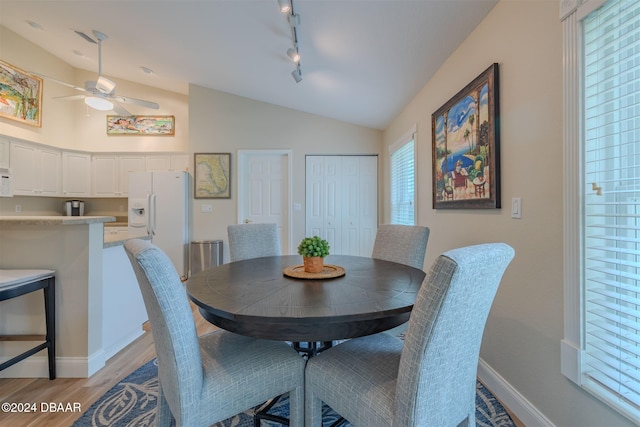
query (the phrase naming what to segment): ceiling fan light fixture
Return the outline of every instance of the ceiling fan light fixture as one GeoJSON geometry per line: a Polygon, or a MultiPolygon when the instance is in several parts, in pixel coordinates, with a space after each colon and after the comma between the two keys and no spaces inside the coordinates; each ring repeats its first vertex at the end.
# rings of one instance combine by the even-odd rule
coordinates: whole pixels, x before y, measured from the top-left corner
{"type": "Polygon", "coordinates": [[[291,48],[290,47],[287,51],[287,54],[293,62],[297,63],[301,60],[300,55],[297,49],[291,48]]]}
{"type": "Polygon", "coordinates": [[[292,7],[291,2],[290,0],[278,0],[279,8],[280,12],[283,13],[289,13],[292,7]]]}
{"type": "Polygon", "coordinates": [[[106,94],[110,94],[114,89],[116,85],[116,83],[107,78],[103,76],[99,76],[99,77],[96,83],[96,89],[102,93],[106,94]]]}
{"type": "Polygon", "coordinates": [[[92,96],[87,96],[84,100],[85,104],[94,109],[102,111],[107,111],[112,110],[114,106],[112,102],[106,99],[98,97],[92,96]]]}

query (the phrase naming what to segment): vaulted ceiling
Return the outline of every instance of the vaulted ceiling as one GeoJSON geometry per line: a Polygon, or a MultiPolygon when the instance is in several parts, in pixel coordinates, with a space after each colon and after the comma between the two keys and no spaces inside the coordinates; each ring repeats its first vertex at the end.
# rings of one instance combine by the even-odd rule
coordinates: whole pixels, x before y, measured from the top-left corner
{"type": "MultiPolygon", "coordinates": [[[[294,0],[294,12],[300,15],[300,26],[296,29],[301,57],[302,82],[296,83],[291,74],[295,67],[285,52],[292,46],[292,32],[286,17],[279,12],[277,0],[0,0],[0,24],[77,68],[98,72],[98,48],[78,35],[75,30],[91,35],[93,29],[109,36],[102,46],[102,72],[114,80],[123,79],[184,94],[188,92],[189,83],[253,99],[377,129],[384,129],[428,81],[441,65],[488,13],[498,0],[294,0]],[[154,71],[151,75],[141,72],[141,66],[154,71]]],[[[46,75],[48,70],[31,70],[46,75]]]]}

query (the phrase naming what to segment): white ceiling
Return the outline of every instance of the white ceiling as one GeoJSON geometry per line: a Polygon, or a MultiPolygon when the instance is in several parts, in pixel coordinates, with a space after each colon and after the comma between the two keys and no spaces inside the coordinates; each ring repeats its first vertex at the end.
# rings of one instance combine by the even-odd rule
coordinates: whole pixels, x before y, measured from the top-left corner
{"type": "MultiPolygon", "coordinates": [[[[285,52],[292,45],[290,27],[284,15],[279,14],[277,0],[0,0],[0,24],[53,54],[74,67],[98,72],[98,49],[73,32],[77,30],[92,36],[91,30],[97,29],[110,37],[103,44],[103,73],[115,80],[119,78],[186,94],[190,83],[253,99],[377,129],[384,129],[418,92],[448,57],[482,20],[498,0],[294,0],[294,11],[300,15],[301,23],[298,32],[303,80],[296,84],[290,73],[295,69],[285,52]],[[141,65],[152,69],[155,74],[149,77],[140,70],[141,65]],[[33,21],[42,26],[42,30],[35,29],[25,21],[33,21]],[[78,56],[73,50],[83,53],[86,57],[78,56]]],[[[47,75],[48,70],[29,70],[47,75]]]]}

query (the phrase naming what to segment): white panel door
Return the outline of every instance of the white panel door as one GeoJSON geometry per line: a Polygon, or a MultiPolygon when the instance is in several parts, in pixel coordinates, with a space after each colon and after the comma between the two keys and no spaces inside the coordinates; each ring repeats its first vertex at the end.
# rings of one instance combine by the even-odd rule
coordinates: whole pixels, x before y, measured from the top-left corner
{"type": "Polygon", "coordinates": [[[305,236],[319,235],[329,242],[331,254],[340,254],[370,256],[377,229],[377,156],[306,156],[306,219],[305,236]]]}
{"type": "Polygon", "coordinates": [[[238,222],[267,223],[276,223],[280,234],[281,250],[283,254],[290,254],[292,245],[290,241],[291,231],[290,195],[291,189],[290,177],[291,163],[291,155],[289,151],[269,150],[247,151],[238,151],[238,173],[239,191],[238,222]]]}
{"type": "Polygon", "coordinates": [[[324,183],[323,205],[324,217],[324,229],[323,236],[329,243],[331,248],[330,253],[337,254],[344,254],[342,242],[342,194],[344,190],[342,179],[342,157],[338,156],[324,156],[324,173],[323,177],[324,183]]]}
{"type": "Polygon", "coordinates": [[[306,223],[305,236],[319,236],[326,238],[324,232],[324,156],[306,156],[306,191],[305,196],[306,202],[306,223]]]}

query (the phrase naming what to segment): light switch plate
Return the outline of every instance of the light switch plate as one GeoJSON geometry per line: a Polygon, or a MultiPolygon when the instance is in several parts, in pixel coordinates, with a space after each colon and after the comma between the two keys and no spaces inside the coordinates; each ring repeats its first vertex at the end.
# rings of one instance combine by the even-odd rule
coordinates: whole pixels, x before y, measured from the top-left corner
{"type": "Polygon", "coordinates": [[[515,219],[521,219],[522,215],[522,201],[521,197],[514,197],[513,199],[512,197],[511,208],[511,217],[515,219]]]}
{"type": "Polygon", "coordinates": [[[201,212],[206,213],[210,213],[214,210],[213,209],[212,205],[208,204],[204,204],[202,205],[201,206],[201,212]]]}

